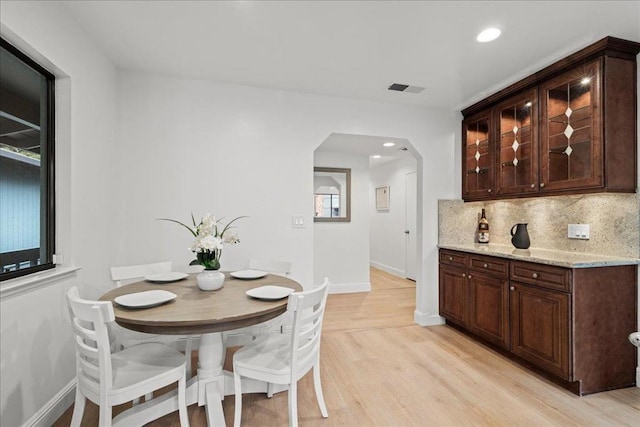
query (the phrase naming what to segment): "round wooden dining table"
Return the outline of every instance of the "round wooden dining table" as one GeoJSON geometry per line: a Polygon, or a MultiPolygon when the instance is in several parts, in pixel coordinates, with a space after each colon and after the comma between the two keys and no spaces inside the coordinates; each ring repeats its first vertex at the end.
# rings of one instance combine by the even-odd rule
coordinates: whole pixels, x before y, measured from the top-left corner
{"type": "MultiPolygon", "coordinates": [[[[225,395],[234,394],[233,375],[223,370],[224,350],[221,332],[258,324],[277,317],[286,311],[288,297],[272,300],[258,299],[247,296],[246,291],[268,285],[291,288],[295,291],[302,291],[302,287],[298,282],[286,277],[270,274],[258,279],[246,280],[236,279],[226,272],[224,286],[217,291],[203,291],[198,288],[195,273],[177,282],[163,283],[141,281],[113,289],[101,296],[100,301],[113,301],[116,322],[123,327],[140,332],[167,335],[200,335],[197,375],[187,382],[187,405],[197,403],[205,407],[209,426],[225,426],[222,402],[225,395]],[[143,308],[129,308],[116,303],[116,297],[154,290],[164,290],[175,294],[176,298],[164,304],[143,308]]],[[[156,416],[177,410],[177,393],[175,391],[149,409],[156,416]]],[[[243,382],[243,392],[267,392],[267,384],[249,380],[246,388],[243,382]]],[[[144,413],[139,420],[144,421],[144,413]]]]}

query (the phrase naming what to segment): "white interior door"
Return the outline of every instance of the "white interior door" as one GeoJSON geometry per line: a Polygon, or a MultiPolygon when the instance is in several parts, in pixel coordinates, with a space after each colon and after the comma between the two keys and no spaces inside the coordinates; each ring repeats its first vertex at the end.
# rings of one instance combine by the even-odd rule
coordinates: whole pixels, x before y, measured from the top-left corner
{"type": "Polygon", "coordinates": [[[416,230],[417,200],[417,172],[407,173],[405,180],[405,202],[406,206],[405,213],[405,274],[406,278],[416,281],[417,258],[416,255],[417,250],[416,243],[417,239],[416,230]]]}

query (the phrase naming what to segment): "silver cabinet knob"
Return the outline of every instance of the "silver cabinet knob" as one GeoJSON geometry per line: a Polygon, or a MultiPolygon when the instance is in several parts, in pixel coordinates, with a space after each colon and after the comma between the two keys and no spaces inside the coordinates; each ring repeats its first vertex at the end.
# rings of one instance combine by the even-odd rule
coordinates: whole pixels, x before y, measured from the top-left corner
{"type": "Polygon", "coordinates": [[[533,273],[532,276],[535,280],[536,279],[538,278],[538,274],[537,273],[533,273]]]}
{"type": "Polygon", "coordinates": [[[454,258],[450,256],[449,259],[449,261],[452,261],[453,259],[454,258]]]}
{"type": "Polygon", "coordinates": [[[466,274],[464,273],[463,272],[462,277],[466,277],[466,274]]]}
{"type": "Polygon", "coordinates": [[[468,275],[468,278],[470,279],[473,277],[470,275],[468,275]]]}
{"type": "Polygon", "coordinates": [[[545,187],[545,185],[546,184],[542,183],[541,182],[540,187],[545,187]]]}
{"type": "Polygon", "coordinates": [[[515,286],[510,286],[510,290],[513,291],[515,290],[515,286]]]}
{"type": "Polygon", "coordinates": [[[531,188],[535,188],[535,184],[531,184],[530,186],[531,188]]]}
{"type": "Polygon", "coordinates": [[[490,193],[492,192],[492,189],[490,189],[486,190],[490,193]]]}
{"type": "Polygon", "coordinates": [[[485,263],[483,266],[484,268],[488,268],[488,264],[485,263]]]}

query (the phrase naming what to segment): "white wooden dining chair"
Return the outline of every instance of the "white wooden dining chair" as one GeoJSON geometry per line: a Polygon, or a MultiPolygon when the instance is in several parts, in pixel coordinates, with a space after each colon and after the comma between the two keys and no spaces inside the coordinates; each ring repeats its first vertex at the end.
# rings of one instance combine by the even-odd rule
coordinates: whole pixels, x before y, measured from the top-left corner
{"type": "Polygon", "coordinates": [[[159,343],[145,343],[112,353],[109,341],[107,325],[116,321],[111,301],[95,301],[80,299],[77,287],[72,287],[67,293],[67,302],[74,334],[76,353],[77,377],[75,403],[71,423],[71,427],[79,427],[81,423],[87,398],[99,406],[99,427],[118,425],[125,426],[142,425],[162,415],[153,413],[153,406],[157,401],[152,399],[125,411],[112,420],[112,407],[138,398],[175,383],[178,383],[178,407],[181,426],[189,426],[186,402],[186,377],[184,356],[174,348],[159,343]]]}
{"type": "Polygon", "coordinates": [[[118,287],[149,275],[164,273],[170,273],[172,270],[172,262],[170,261],[156,263],[125,266],[111,267],[110,271],[112,280],[117,287],[118,287]]]}
{"type": "MultiPolygon", "coordinates": [[[[178,335],[172,336],[151,334],[134,331],[124,328],[114,323],[112,329],[118,344],[125,348],[142,343],[155,342],[172,346],[180,350],[184,348],[186,360],[187,372],[187,377],[191,377],[191,356],[194,341],[191,337],[178,335]]],[[[157,263],[126,266],[111,267],[110,271],[112,280],[115,286],[119,287],[125,284],[140,280],[149,275],[164,273],[170,273],[172,270],[172,261],[166,261],[157,263]]]]}
{"type": "MultiPolygon", "coordinates": [[[[225,332],[223,334],[223,342],[225,347],[233,347],[246,344],[253,340],[259,336],[273,331],[282,330],[282,326],[286,321],[286,313],[282,315],[263,323],[256,325],[225,332]]],[[[272,260],[259,258],[251,258],[249,261],[249,269],[265,271],[271,274],[280,275],[285,277],[289,276],[291,268],[291,263],[287,261],[272,260]]]]}
{"type": "Polygon", "coordinates": [[[241,423],[242,405],[242,378],[250,378],[274,384],[288,385],[289,426],[297,426],[297,381],[313,368],[314,387],[318,404],[323,417],[327,418],[328,414],[323,395],[320,377],[320,347],[322,326],[328,291],[329,280],[325,278],[321,286],[309,291],[295,292],[289,296],[287,311],[293,315],[293,325],[291,334],[282,334],[276,333],[263,336],[243,347],[235,353],[233,361],[235,394],[235,405],[234,426],[239,427],[241,423]]]}
{"type": "Polygon", "coordinates": [[[274,274],[282,275],[286,277],[290,274],[291,267],[291,263],[287,261],[282,261],[266,259],[258,258],[250,258],[249,261],[249,269],[260,270],[268,272],[274,274]]]}

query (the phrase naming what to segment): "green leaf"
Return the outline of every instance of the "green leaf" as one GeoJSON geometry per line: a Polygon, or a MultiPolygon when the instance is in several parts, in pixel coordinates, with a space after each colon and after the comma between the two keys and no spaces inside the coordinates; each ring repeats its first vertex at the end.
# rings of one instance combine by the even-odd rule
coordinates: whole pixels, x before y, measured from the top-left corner
{"type": "Polygon", "coordinates": [[[188,230],[189,230],[191,234],[195,237],[197,237],[197,235],[196,231],[192,229],[188,226],[181,222],[176,220],[165,218],[158,218],[157,220],[167,221],[176,223],[184,227],[188,230]]]}
{"type": "Polygon", "coordinates": [[[231,224],[238,220],[242,218],[248,218],[248,216],[240,216],[238,217],[237,217],[231,221],[225,226],[223,230],[220,234],[220,237],[223,237],[225,232],[230,228],[231,224]]]}

